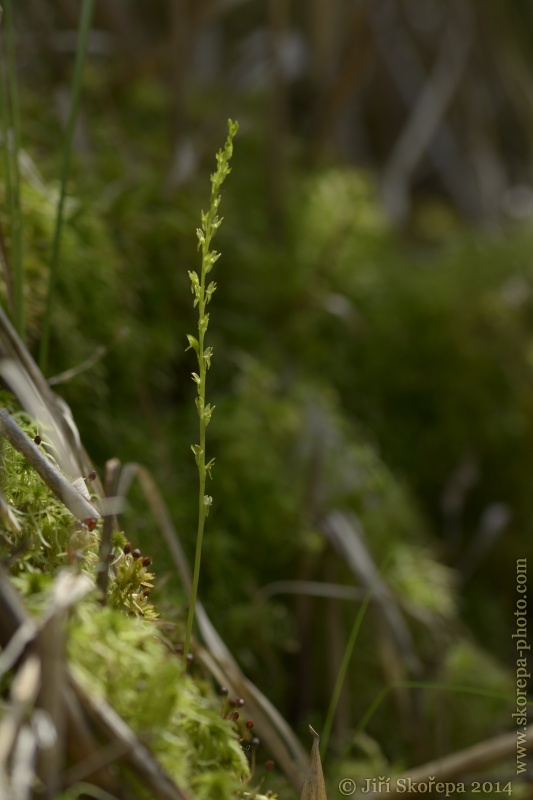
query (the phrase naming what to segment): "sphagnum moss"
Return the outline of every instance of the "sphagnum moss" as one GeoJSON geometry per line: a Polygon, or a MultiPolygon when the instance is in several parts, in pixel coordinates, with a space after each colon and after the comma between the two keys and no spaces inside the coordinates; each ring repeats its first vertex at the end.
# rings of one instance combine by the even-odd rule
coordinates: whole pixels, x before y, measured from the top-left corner
{"type": "MultiPolygon", "coordinates": [[[[181,786],[187,787],[197,800],[239,798],[250,776],[248,762],[239,741],[239,734],[222,715],[211,685],[197,676],[188,676],[183,660],[170,651],[160,639],[158,629],[150,620],[155,614],[139,598],[139,590],[152,582],[151,558],[130,545],[120,532],[114,543],[115,554],[108,596],[109,606],[102,607],[97,598],[96,588],[93,596],[77,603],[69,623],[68,649],[69,663],[88,690],[104,697],[147,744],[167,773],[181,786]]],[[[54,576],[60,568],[72,562],[72,552],[76,550],[76,564],[94,579],[98,555],[97,531],[81,526],[48,488],[21,455],[4,441],[2,445],[2,489],[7,502],[20,524],[20,533],[5,534],[1,543],[6,559],[12,552],[19,553],[11,566],[13,581],[24,597],[28,610],[41,615],[47,606],[54,576]]],[[[29,438],[36,439],[36,427],[25,413],[18,411],[11,395],[1,391],[0,404],[7,406],[29,438]]],[[[149,796],[139,784],[134,795],[140,799],[149,796]]]]}

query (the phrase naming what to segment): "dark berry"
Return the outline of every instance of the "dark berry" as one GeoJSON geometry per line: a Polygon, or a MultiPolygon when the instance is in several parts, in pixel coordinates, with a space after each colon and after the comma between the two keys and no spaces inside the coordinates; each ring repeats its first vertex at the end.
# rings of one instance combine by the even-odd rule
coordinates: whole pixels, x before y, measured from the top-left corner
{"type": "Polygon", "coordinates": [[[269,760],[265,763],[265,767],[267,771],[271,771],[273,770],[275,765],[273,760],[269,760]]]}
{"type": "Polygon", "coordinates": [[[84,521],[84,525],[85,524],[89,531],[93,531],[96,527],[97,523],[97,519],[95,518],[89,518],[85,520],[84,521]]]}
{"type": "Polygon", "coordinates": [[[244,706],[244,702],[243,698],[237,697],[233,699],[230,701],[231,706],[241,708],[244,706]]]}
{"type": "Polygon", "coordinates": [[[251,741],[251,746],[256,749],[257,748],[260,746],[260,740],[258,737],[254,736],[251,741]]]}
{"type": "Polygon", "coordinates": [[[140,549],[137,548],[132,551],[132,556],[134,559],[138,559],[141,558],[141,554],[142,556],[140,549]]]}
{"type": "Polygon", "coordinates": [[[187,655],[187,659],[186,659],[188,664],[190,664],[192,663],[194,659],[194,655],[192,653],[188,653],[187,655]]]}
{"type": "Polygon", "coordinates": [[[227,687],[223,686],[221,686],[220,689],[220,694],[225,697],[228,695],[228,691],[227,687]]]}
{"type": "Polygon", "coordinates": [[[143,591],[143,595],[144,597],[148,597],[150,594],[150,588],[145,588],[143,591]]]}
{"type": "Polygon", "coordinates": [[[239,712],[236,711],[232,713],[232,719],[235,721],[239,719],[239,712]]]}
{"type": "Polygon", "coordinates": [[[132,547],[130,543],[126,543],[124,546],[123,550],[124,554],[129,554],[131,551],[132,547]]]}
{"type": "Polygon", "coordinates": [[[96,478],[96,472],[93,470],[91,470],[88,475],[87,478],[88,481],[94,481],[96,478]]]}
{"type": "Polygon", "coordinates": [[[147,556],[143,558],[142,562],[143,566],[148,567],[152,562],[152,560],[150,556],[147,556]]]}
{"type": "Polygon", "coordinates": [[[39,446],[41,444],[42,440],[39,434],[34,437],[34,440],[35,444],[39,446]]]}
{"type": "Polygon", "coordinates": [[[253,720],[249,720],[246,722],[246,726],[249,730],[253,728],[254,725],[253,720]]]}

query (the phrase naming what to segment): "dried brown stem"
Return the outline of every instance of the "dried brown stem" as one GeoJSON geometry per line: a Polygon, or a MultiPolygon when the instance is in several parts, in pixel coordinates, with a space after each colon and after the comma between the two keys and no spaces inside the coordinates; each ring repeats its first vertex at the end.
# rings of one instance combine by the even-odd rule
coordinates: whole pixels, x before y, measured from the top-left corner
{"type": "Polygon", "coordinates": [[[86,500],[78,491],[41,452],[38,448],[21,429],[5,408],[0,410],[0,432],[20,454],[24,456],[51,490],[65,505],[77,519],[99,518],[99,513],[93,505],[86,500]]]}
{"type": "MultiPolygon", "coordinates": [[[[422,782],[427,783],[430,777],[437,783],[452,782],[496,764],[512,759],[516,756],[517,736],[515,731],[483,741],[471,747],[413,769],[393,779],[387,791],[387,797],[391,798],[396,795],[408,796],[414,792],[408,791],[409,779],[415,784],[422,782]]],[[[530,725],[525,732],[526,742],[525,746],[528,751],[533,751],[533,725],[530,725]]],[[[378,791],[366,794],[366,798],[376,798],[381,795],[378,791]]]]}
{"type": "MultiPolygon", "coordinates": [[[[99,551],[99,561],[97,569],[97,576],[96,583],[102,595],[102,602],[106,602],[108,584],[109,580],[109,558],[112,548],[113,531],[116,525],[116,520],[115,516],[111,514],[107,514],[104,518],[103,528],[99,551]]],[[[107,461],[105,474],[104,487],[106,497],[113,497],[117,494],[120,468],[120,461],[115,458],[107,461]]]]}

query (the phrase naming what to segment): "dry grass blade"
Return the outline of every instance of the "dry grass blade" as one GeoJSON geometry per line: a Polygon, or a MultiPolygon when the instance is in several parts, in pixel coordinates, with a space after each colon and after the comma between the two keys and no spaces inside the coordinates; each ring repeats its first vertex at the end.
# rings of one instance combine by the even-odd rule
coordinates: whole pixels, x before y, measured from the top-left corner
{"type": "MultiPolygon", "coordinates": [[[[417,788],[409,791],[410,781],[415,785],[433,780],[434,784],[449,782],[451,796],[457,794],[457,781],[467,775],[477,773],[495,764],[516,759],[517,738],[515,730],[479,743],[471,747],[418,767],[393,778],[387,789],[387,798],[399,795],[408,796],[417,792],[417,788]]],[[[533,753],[533,724],[524,731],[525,750],[533,753]]],[[[369,798],[376,798],[382,794],[378,792],[371,792],[365,795],[369,798]]]]}
{"type": "Polygon", "coordinates": [[[263,602],[272,597],[278,594],[295,594],[336,599],[363,601],[365,595],[364,591],[358,588],[350,586],[346,586],[330,582],[303,580],[280,580],[268,584],[262,587],[256,592],[255,597],[258,602],[263,602]]]}
{"type": "Polygon", "coordinates": [[[384,581],[380,578],[378,569],[365,543],[363,534],[355,517],[350,517],[335,510],[328,514],[322,525],[323,529],[333,546],[342,557],[365,589],[372,590],[374,605],[378,610],[386,625],[392,640],[412,674],[416,676],[420,674],[420,663],[414,649],[411,635],[395,600],[384,581]]]}
{"type": "Polygon", "coordinates": [[[9,760],[14,748],[24,718],[28,711],[34,705],[40,685],[40,665],[38,657],[32,656],[26,660],[14,678],[10,694],[10,703],[0,723],[0,797],[6,798],[10,796],[9,783],[9,760]]]}
{"type": "MultiPolygon", "coordinates": [[[[103,527],[99,550],[99,560],[97,568],[97,575],[96,582],[102,596],[102,603],[106,602],[107,593],[109,578],[109,557],[112,551],[112,547],[113,531],[116,525],[116,518],[114,514],[108,513],[104,518],[103,527]]],[[[105,469],[105,475],[104,486],[106,498],[116,497],[117,492],[119,475],[120,471],[120,461],[114,458],[107,461],[105,469]]]]}
{"type": "MultiPolygon", "coordinates": [[[[23,385],[19,387],[10,387],[22,405],[29,414],[37,419],[44,415],[46,424],[53,433],[55,443],[60,442],[59,446],[67,463],[64,471],[70,479],[89,473],[92,468],[90,460],[82,445],[69,408],[51,389],[31,355],[23,343],[1,307],[0,308],[0,359],[14,363],[22,377],[23,385]],[[73,471],[72,475],[68,474],[69,469],[73,471]]],[[[98,494],[102,494],[102,488],[97,480],[94,487],[98,494]]]]}
{"type": "Polygon", "coordinates": [[[0,520],[3,526],[14,533],[21,534],[21,527],[13,513],[2,492],[0,490],[0,520]]]}
{"type": "Polygon", "coordinates": [[[96,741],[88,721],[82,711],[70,686],[66,685],[64,689],[64,697],[66,708],[68,730],[76,734],[68,737],[67,744],[67,751],[69,760],[72,765],[64,774],[63,778],[65,787],[84,781],[90,782],[112,795],[119,795],[123,797],[117,772],[109,767],[129,749],[129,745],[125,746],[123,742],[112,742],[103,746],[96,741]]]}
{"type": "MultiPolygon", "coordinates": [[[[265,696],[258,690],[256,686],[246,679],[237,663],[210,621],[200,602],[196,605],[196,618],[205,644],[209,651],[209,658],[204,652],[204,662],[219,681],[245,700],[247,710],[254,719],[255,726],[261,733],[262,741],[296,789],[300,787],[306,764],[306,755],[293,731],[280,714],[265,696]]],[[[159,525],[185,589],[190,592],[191,582],[191,574],[185,554],[156,483],[147,469],[137,464],[126,464],[123,469],[119,483],[118,493],[120,497],[127,492],[133,480],[137,477],[153,514],[159,525]]]]}
{"type": "Polygon", "coordinates": [[[319,746],[320,738],[318,733],[309,725],[309,729],[313,737],[313,742],[309,767],[304,784],[301,791],[300,800],[327,800],[327,796],[320,754],[319,746]]]}
{"type": "Polygon", "coordinates": [[[77,519],[96,518],[100,516],[96,509],[54,466],[51,461],[47,459],[20,428],[15,421],[9,414],[6,409],[0,409],[0,433],[7,438],[11,445],[26,458],[42,479],[77,519]]]}
{"type": "Polygon", "coordinates": [[[3,651],[0,655],[0,677],[15,664],[30,641],[36,636],[38,628],[36,624],[28,615],[20,597],[4,569],[0,565],[0,645],[3,651]]]}
{"type": "Polygon", "coordinates": [[[58,794],[60,787],[60,779],[64,765],[66,726],[66,711],[64,697],[64,690],[67,672],[66,661],[66,626],[68,609],[88,593],[94,589],[93,582],[85,575],[72,573],[63,569],[54,581],[49,605],[43,616],[36,642],[36,649],[40,659],[42,679],[42,686],[37,701],[38,708],[46,713],[53,730],[49,746],[38,751],[37,773],[45,788],[44,797],[52,800],[58,794]]]}
{"type": "Polygon", "coordinates": [[[21,730],[16,743],[12,759],[12,767],[11,794],[7,796],[12,800],[29,800],[32,796],[32,789],[34,782],[34,765],[38,748],[37,735],[29,724],[25,724],[21,730]]]}
{"type": "MultiPolygon", "coordinates": [[[[416,678],[421,674],[421,665],[414,648],[411,634],[396,600],[383,579],[366,545],[363,531],[355,515],[348,515],[335,510],[328,514],[322,526],[332,545],[343,558],[361,584],[371,596],[373,601],[372,608],[377,616],[377,623],[375,627],[380,658],[386,682],[396,688],[394,693],[404,734],[409,737],[421,728],[417,723],[417,705],[405,687],[407,671],[416,678]]],[[[329,728],[324,734],[327,742],[329,732],[329,728]]]]}

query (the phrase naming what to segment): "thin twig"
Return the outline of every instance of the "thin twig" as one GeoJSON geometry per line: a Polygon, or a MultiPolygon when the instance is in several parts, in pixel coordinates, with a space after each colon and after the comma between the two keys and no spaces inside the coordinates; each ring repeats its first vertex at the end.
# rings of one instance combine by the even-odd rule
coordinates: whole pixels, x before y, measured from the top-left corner
{"type": "MultiPolygon", "coordinates": [[[[88,473],[92,467],[91,461],[81,444],[80,438],[68,407],[50,388],[36,363],[0,306],[0,373],[2,378],[19,401],[22,407],[35,419],[46,425],[48,434],[53,431],[56,450],[59,445],[65,452],[68,463],[66,468],[62,463],[61,467],[69,479],[88,473]],[[75,469],[71,475],[69,469],[75,469]]],[[[99,495],[103,494],[102,488],[96,480],[95,485],[99,495]]]]}
{"type": "Polygon", "coordinates": [[[361,588],[328,582],[299,580],[282,580],[270,583],[262,587],[256,592],[255,597],[257,601],[262,602],[278,594],[299,594],[311,596],[360,601],[364,600],[365,592],[361,588]]]}
{"type": "Polygon", "coordinates": [[[47,379],[48,386],[53,386],[70,381],[97,364],[101,360],[121,341],[129,334],[127,328],[121,328],[113,339],[108,345],[101,345],[96,348],[91,355],[79,364],[73,367],[47,379]]]}

